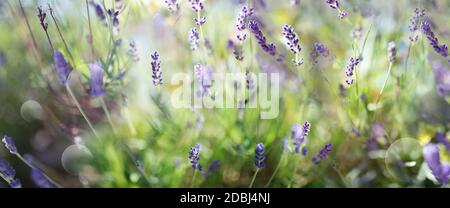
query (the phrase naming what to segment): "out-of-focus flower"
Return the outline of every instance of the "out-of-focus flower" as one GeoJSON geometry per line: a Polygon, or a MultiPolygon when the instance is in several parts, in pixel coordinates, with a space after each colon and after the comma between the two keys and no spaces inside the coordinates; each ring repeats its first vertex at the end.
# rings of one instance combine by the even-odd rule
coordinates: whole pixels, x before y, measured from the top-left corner
{"type": "Polygon", "coordinates": [[[200,156],[200,144],[196,144],[195,146],[190,149],[189,153],[188,158],[194,170],[198,170],[201,171],[202,169],[202,167],[199,162],[200,156]]]}
{"type": "Polygon", "coordinates": [[[259,23],[255,20],[250,20],[249,23],[249,29],[252,34],[254,34],[255,37],[258,41],[259,46],[260,45],[263,50],[272,56],[275,56],[276,54],[276,46],[272,43],[268,44],[266,40],[266,38],[263,34],[260,28],[259,23]]]}
{"type": "Polygon", "coordinates": [[[5,65],[6,61],[6,56],[4,52],[2,51],[0,51],[0,67],[4,65],[5,65]]]}
{"type": "Polygon", "coordinates": [[[437,145],[430,143],[425,146],[423,151],[423,155],[426,162],[432,173],[440,184],[445,185],[447,184],[450,178],[450,165],[446,163],[441,163],[439,151],[439,149],[437,145]]]}
{"type": "Polygon", "coordinates": [[[356,27],[352,29],[351,33],[351,37],[354,39],[359,39],[361,38],[363,33],[362,32],[362,27],[360,26],[356,26],[356,27]]]}
{"type": "Polygon", "coordinates": [[[323,160],[331,153],[332,149],[332,144],[326,144],[319,152],[317,155],[318,156],[313,157],[312,162],[317,165],[319,162],[323,160]]]}
{"type": "Polygon", "coordinates": [[[206,67],[199,64],[196,64],[194,67],[194,71],[201,88],[200,93],[201,91],[201,96],[211,93],[209,91],[212,85],[212,72],[210,68],[206,66],[206,67]]]}
{"type": "Polygon", "coordinates": [[[90,91],[90,95],[93,97],[95,97],[103,95],[105,92],[103,80],[103,70],[99,63],[97,62],[95,62],[89,65],[90,73],[90,87],[91,87],[90,91]]]}
{"type": "Polygon", "coordinates": [[[130,40],[129,45],[128,56],[129,54],[130,59],[134,61],[134,62],[138,62],[140,59],[137,48],[136,44],[134,40],[130,40]]]}
{"type": "Polygon", "coordinates": [[[415,32],[419,29],[420,23],[425,15],[425,11],[424,9],[420,10],[417,8],[416,8],[413,15],[410,19],[409,29],[411,33],[411,34],[409,37],[410,40],[413,41],[413,42],[418,40],[418,34],[415,32]]]}
{"type": "Polygon", "coordinates": [[[441,55],[443,57],[447,57],[448,55],[448,48],[445,44],[439,45],[439,41],[432,30],[430,24],[427,20],[423,20],[421,24],[422,31],[429,41],[429,43],[437,53],[441,55]]]}
{"type": "Polygon", "coordinates": [[[202,174],[206,177],[207,177],[215,172],[217,172],[219,170],[220,166],[220,160],[214,160],[208,167],[206,171],[202,174]]]}
{"type": "Polygon", "coordinates": [[[261,169],[265,167],[265,154],[264,145],[262,143],[258,143],[256,146],[255,151],[255,166],[259,169],[261,169]]]}
{"type": "Polygon", "coordinates": [[[296,6],[300,4],[301,1],[299,0],[291,0],[291,4],[292,6],[296,6]]]}
{"type": "Polygon", "coordinates": [[[53,56],[53,57],[55,68],[60,80],[60,82],[62,85],[66,85],[68,81],[69,75],[72,70],[72,68],[68,62],[67,62],[62,53],[56,50],[55,49],[53,56]]]}
{"type": "Polygon", "coordinates": [[[114,9],[109,9],[107,10],[107,14],[109,15],[111,23],[112,23],[112,26],[117,27],[119,26],[119,21],[118,14],[119,16],[119,11],[113,8],[114,9]]]}
{"type": "Polygon", "coordinates": [[[13,154],[17,154],[18,153],[17,148],[14,141],[12,137],[5,135],[2,140],[2,141],[5,145],[5,146],[8,150],[9,152],[13,154]]]}
{"type": "Polygon", "coordinates": [[[57,186],[50,181],[48,179],[43,171],[37,168],[33,168],[31,174],[32,181],[39,187],[42,188],[57,188],[57,186]]]}
{"type": "Polygon", "coordinates": [[[435,62],[433,65],[433,69],[435,80],[436,88],[438,95],[443,97],[448,96],[450,95],[450,70],[444,65],[439,62],[435,62]]]}
{"type": "Polygon", "coordinates": [[[161,61],[159,59],[159,54],[155,51],[152,55],[151,53],[152,62],[151,60],[152,71],[152,75],[153,83],[155,86],[162,85],[163,83],[162,74],[160,65],[161,61]]]}
{"type": "Polygon", "coordinates": [[[94,7],[96,15],[101,22],[106,25],[106,17],[104,11],[102,7],[99,3],[96,3],[92,1],[89,3],[94,7]]]}
{"type": "Polygon", "coordinates": [[[393,63],[395,61],[396,53],[396,46],[395,42],[391,41],[388,44],[388,52],[389,62],[393,63]]]}
{"type": "Polygon", "coordinates": [[[196,50],[198,49],[199,45],[199,34],[196,28],[192,28],[189,33],[189,40],[191,47],[191,49],[195,51],[196,50]]]}
{"type": "Polygon", "coordinates": [[[203,0],[187,0],[190,2],[192,9],[196,12],[201,12],[199,11],[203,10],[204,6],[203,4],[203,0]]]}
{"type": "Polygon", "coordinates": [[[450,151],[450,142],[446,137],[446,133],[442,132],[436,132],[435,136],[438,142],[442,144],[446,147],[447,151],[450,151]]]}
{"type": "Polygon", "coordinates": [[[315,64],[319,63],[319,59],[320,57],[327,58],[330,56],[330,52],[328,48],[323,44],[318,42],[317,42],[315,43],[314,44],[314,49],[311,53],[311,59],[313,63],[314,64],[315,64]]]}
{"type": "Polygon", "coordinates": [[[309,122],[305,122],[303,125],[295,124],[292,126],[291,131],[291,135],[295,149],[295,153],[299,154],[300,153],[300,149],[302,146],[304,144],[308,141],[306,141],[310,130],[310,126],[309,122]]]}

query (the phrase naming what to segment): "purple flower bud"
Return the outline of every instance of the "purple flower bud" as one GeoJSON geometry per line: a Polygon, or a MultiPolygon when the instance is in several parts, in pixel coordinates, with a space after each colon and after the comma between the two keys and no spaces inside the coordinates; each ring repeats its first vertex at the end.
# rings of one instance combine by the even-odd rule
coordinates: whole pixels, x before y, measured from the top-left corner
{"type": "Polygon", "coordinates": [[[410,19],[409,29],[411,33],[410,37],[408,38],[413,42],[418,40],[418,34],[416,34],[416,31],[419,29],[420,23],[425,15],[425,11],[423,8],[420,12],[418,8],[416,8],[413,15],[410,19]]]}
{"type": "Polygon", "coordinates": [[[94,7],[96,15],[99,19],[99,20],[105,24],[106,24],[106,18],[105,14],[101,5],[92,1],[89,3],[94,7]]]}
{"type": "Polygon", "coordinates": [[[199,169],[197,170],[201,171],[201,165],[199,164],[200,154],[200,144],[196,144],[194,147],[190,148],[190,149],[189,153],[188,158],[194,170],[199,169]]]}
{"type": "Polygon", "coordinates": [[[179,11],[179,5],[177,1],[178,0],[165,0],[165,2],[167,5],[168,9],[171,13],[175,13],[179,11]]]}
{"type": "Polygon", "coordinates": [[[262,143],[258,143],[256,146],[255,151],[255,164],[258,169],[261,169],[265,167],[265,154],[264,145],[262,143]]]}
{"type": "Polygon", "coordinates": [[[307,122],[305,122],[302,126],[298,124],[294,124],[291,129],[291,135],[295,149],[295,153],[299,154],[300,153],[300,149],[302,146],[302,145],[306,143],[306,140],[310,130],[310,124],[307,122]]]}
{"type": "Polygon", "coordinates": [[[316,42],[314,45],[314,49],[311,53],[311,59],[313,63],[314,64],[320,63],[319,62],[319,57],[328,58],[330,54],[330,52],[328,48],[324,45],[322,43],[316,42]]]}
{"type": "Polygon", "coordinates": [[[199,18],[195,17],[194,20],[197,26],[202,26],[206,21],[206,17],[204,16],[199,18]]]}
{"type": "MultiPolygon", "coordinates": [[[[247,25],[251,16],[253,15],[254,9],[252,8],[248,9],[248,8],[244,6],[240,12],[237,18],[237,22],[236,27],[238,30],[242,32],[243,31],[247,28],[247,25]]],[[[242,41],[246,39],[246,34],[238,34],[237,37],[240,41],[242,41]]]]}
{"type": "Polygon", "coordinates": [[[439,149],[437,145],[430,143],[424,147],[423,154],[425,160],[432,173],[440,184],[445,185],[447,184],[450,178],[450,165],[445,163],[446,164],[441,164],[440,158],[439,149]]]}
{"type": "Polygon", "coordinates": [[[41,6],[38,6],[37,9],[38,10],[37,13],[38,13],[37,16],[40,22],[41,27],[46,31],[48,27],[48,23],[45,22],[46,16],[46,12],[44,11],[43,10],[41,6]]]}
{"type": "Polygon", "coordinates": [[[319,162],[323,160],[331,153],[332,149],[332,144],[326,144],[319,152],[317,156],[313,157],[312,161],[313,163],[313,164],[317,165],[319,162]]]}
{"type": "Polygon", "coordinates": [[[90,95],[93,97],[95,97],[103,95],[105,92],[103,80],[103,70],[99,63],[97,62],[93,62],[95,63],[89,64],[90,74],[90,86],[91,84],[90,95]]]}
{"type": "Polygon", "coordinates": [[[196,12],[201,12],[199,11],[203,10],[204,6],[203,5],[203,0],[187,0],[190,2],[192,9],[196,12]]]}
{"type": "Polygon", "coordinates": [[[113,8],[114,9],[108,9],[107,12],[110,18],[110,20],[112,24],[114,27],[118,27],[119,25],[119,21],[118,14],[119,16],[119,11],[117,11],[113,8]]]}
{"type": "Polygon", "coordinates": [[[60,82],[62,85],[66,85],[68,81],[69,75],[72,70],[72,68],[68,62],[67,62],[62,53],[56,50],[55,49],[53,56],[53,57],[55,68],[60,80],[60,82]]]}
{"type": "Polygon", "coordinates": [[[200,91],[202,96],[210,93],[209,90],[211,88],[212,84],[212,72],[210,68],[209,67],[205,67],[199,64],[196,64],[194,67],[194,71],[196,75],[198,81],[200,85],[201,89],[200,91]]]}
{"type": "Polygon", "coordinates": [[[293,54],[295,54],[301,51],[302,49],[300,46],[299,42],[299,38],[295,32],[292,26],[286,24],[282,27],[284,38],[285,36],[286,42],[286,43],[293,54]]]}
{"type": "Polygon", "coordinates": [[[152,75],[153,83],[155,86],[162,85],[163,83],[162,74],[160,65],[161,61],[159,59],[159,54],[155,51],[151,56],[152,60],[151,64],[152,68],[152,75]]]}
{"type": "Polygon", "coordinates": [[[199,34],[196,28],[192,28],[189,33],[189,42],[190,40],[191,49],[194,51],[198,49],[199,45],[199,34]]]}
{"type": "Polygon", "coordinates": [[[347,77],[346,83],[349,85],[353,84],[354,81],[353,76],[355,68],[359,63],[361,59],[352,57],[348,60],[346,67],[345,73],[347,77]]]}
{"type": "Polygon", "coordinates": [[[254,34],[255,38],[258,40],[258,44],[260,45],[263,50],[272,56],[275,56],[276,54],[276,46],[272,43],[268,44],[266,41],[266,37],[265,37],[260,29],[259,23],[255,20],[250,20],[249,25],[249,29],[252,34],[254,34]]]}
{"type": "Polygon", "coordinates": [[[396,46],[395,42],[391,41],[390,41],[388,45],[388,52],[389,62],[391,62],[391,63],[395,61],[396,53],[396,46]]]}
{"type": "Polygon", "coordinates": [[[9,152],[13,154],[17,154],[18,152],[14,141],[12,137],[5,135],[3,139],[2,138],[2,142],[6,145],[5,146],[8,150],[9,152]]]}
{"type": "Polygon", "coordinates": [[[447,57],[448,55],[448,48],[445,44],[439,45],[439,41],[432,30],[430,24],[427,20],[424,20],[421,25],[422,31],[429,41],[429,43],[437,53],[441,55],[443,57],[447,57]]]}
{"type": "Polygon", "coordinates": [[[57,188],[57,186],[50,181],[49,181],[47,177],[43,171],[37,168],[33,168],[31,174],[32,181],[39,187],[42,188],[57,188]]]}
{"type": "Polygon", "coordinates": [[[326,0],[325,3],[328,4],[329,7],[338,11],[338,17],[343,18],[348,14],[340,9],[340,5],[338,0],[326,0]]]}
{"type": "Polygon", "coordinates": [[[21,184],[19,179],[17,178],[15,178],[16,172],[15,170],[7,161],[0,157],[0,178],[2,178],[13,188],[21,188],[21,184]]]}

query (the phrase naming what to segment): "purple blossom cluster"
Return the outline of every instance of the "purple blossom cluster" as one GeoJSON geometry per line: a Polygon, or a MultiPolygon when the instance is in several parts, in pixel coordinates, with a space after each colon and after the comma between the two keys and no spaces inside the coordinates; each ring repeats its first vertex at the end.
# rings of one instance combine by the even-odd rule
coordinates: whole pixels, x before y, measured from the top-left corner
{"type": "Polygon", "coordinates": [[[55,67],[57,74],[59,77],[60,82],[62,85],[66,85],[68,82],[69,75],[72,70],[72,68],[71,66],[66,60],[62,53],[56,50],[55,50],[53,55],[53,59],[55,67]]]}
{"type": "Polygon", "coordinates": [[[360,60],[361,59],[357,58],[351,57],[348,61],[346,67],[345,74],[347,78],[345,82],[349,85],[353,84],[354,80],[353,76],[354,74],[355,67],[359,64],[360,60]]]}
{"type": "Polygon", "coordinates": [[[314,44],[313,50],[311,53],[311,59],[313,64],[317,64],[319,62],[319,58],[322,57],[322,58],[326,58],[330,57],[330,51],[324,44],[317,42],[315,43],[314,44]]]}
{"type": "Polygon", "coordinates": [[[106,93],[105,92],[103,78],[103,70],[100,64],[101,63],[95,62],[89,65],[90,73],[91,89],[90,94],[92,97],[96,97],[101,96],[106,93]]]}
{"type": "Polygon", "coordinates": [[[340,9],[340,5],[338,0],[326,0],[325,3],[328,4],[329,7],[338,11],[338,17],[342,19],[343,18],[348,15],[347,14],[347,13],[343,11],[340,9]]]}
{"type": "Polygon", "coordinates": [[[200,64],[196,64],[194,67],[194,71],[198,81],[200,85],[200,90],[198,94],[197,95],[199,96],[210,95],[210,89],[212,86],[212,73],[211,69],[207,66],[203,66],[200,64]]]}
{"type": "Polygon", "coordinates": [[[389,62],[393,63],[395,60],[397,50],[396,52],[396,46],[395,42],[391,41],[388,44],[388,54],[389,62]]]}
{"type": "Polygon", "coordinates": [[[244,6],[240,12],[237,18],[237,22],[236,27],[240,32],[241,33],[237,35],[237,39],[241,41],[243,41],[246,39],[247,35],[248,34],[242,33],[242,32],[246,29],[249,22],[250,18],[253,14],[254,13],[254,9],[252,8],[248,8],[244,6]]]}
{"type": "Polygon", "coordinates": [[[409,37],[410,41],[414,42],[418,40],[418,34],[415,32],[419,30],[419,27],[423,18],[425,17],[425,11],[424,9],[420,10],[417,7],[414,11],[413,15],[410,19],[410,23],[408,26],[411,33],[411,34],[409,37]]]}
{"type": "Polygon", "coordinates": [[[258,43],[264,51],[272,56],[275,56],[276,54],[276,46],[272,43],[268,44],[266,38],[261,31],[259,23],[255,20],[250,20],[249,23],[249,28],[250,32],[254,35],[258,42],[258,43]]]}
{"type": "Polygon", "coordinates": [[[174,13],[178,12],[180,8],[179,9],[179,5],[177,1],[178,0],[165,0],[165,2],[167,5],[168,10],[172,13],[174,13]]]}
{"type": "Polygon", "coordinates": [[[305,122],[303,125],[295,124],[292,126],[291,131],[291,136],[293,140],[294,148],[295,153],[298,154],[300,153],[300,149],[302,146],[302,145],[306,144],[308,135],[311,127],[309,122],[305,122]]]}
{"type": "Polygon", "coordinates": [[[255,166],[259,169],[261,169],[265,167],[265,152],[264,145],[262,143],[258,143],[256,146],[255,151],[255,166]]]}
{"type": "Polygon", "coordinates": [[[421,22],[421,25],[422,31],[429,41],[429,43],[437,53],[443,57],[447,57],[448,55],[448,48],[445,44],[439,45],[439,41],[437,37],[435,35],[431,28],[429,21],[425,20],[421,22]]]}
{"type": "Polygon", "coordinates": [[[197,170],[202,171],[202,167],[200,163],[199,164],[200,154],[200,148],[201,148],[200,144],[196,144],[195,146],[191,147],[188,156],[189,162],[190,162],[194,170],[197,170]]]}
{"type": "Polygon", "coordinates": [[[161,61],[160,61],[158,52],[155,51],[151,56],[152,62],[151,60],[152,74],[153,84],[156,86],[162,85],[163,83],[162,74],[160,65],[161,61]]]}
{"type": "Polygon", "coordinates": [[[438,95],[443,97],[450,96],[450,70],[446,66],[439,62],[437,62],[433,64],[433,71],[435,79],[436,90],[437,90],[438,95]]]}
{"type": "Polygon", "coordinates": [[[21,188],[21,183],[19,179],[14,176],[16,176],[16,172],[15,170],[7,161],[0,157],[0,177],[4,179],[12,188],[21,188]]]}
{"type": "Polygon", "coordinates": [[[192,50],[194,51],[198,49],[199,45],[199,34],[196,28],[192,28],[189,33],[189,40],[191,47],[192,50]]]}
{"type": "Polygon", "coordinates": [[[312,160],[313,164],[317,165],[318,164],[323,160],[331,153],[332,149],[332,144],[326,144],[319,152],[317,155],[318,156],[313,157],[312,160]]]}

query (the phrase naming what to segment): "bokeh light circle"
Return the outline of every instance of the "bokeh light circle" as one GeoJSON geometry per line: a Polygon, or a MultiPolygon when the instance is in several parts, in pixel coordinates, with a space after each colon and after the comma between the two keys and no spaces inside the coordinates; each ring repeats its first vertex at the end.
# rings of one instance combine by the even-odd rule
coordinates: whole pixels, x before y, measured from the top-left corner
{"type": "Polygon", "coordinates": [[[91,152],[90,151],[86,146],[78,144],[77,144],[67,147],[63,152],[61,160],[63,168],[68,172],[73,175],[79,175],[83,168],[87,166],[91,163],[93,157],[91,152]]]}
{"type": "Polygon", "coordinates": [[[29,100],[25,102],[24,102],[21,107],[20,112],[23,119],[29,122],[35,120],[33,119],[42,120],[44,119],[44,114],[42,106],[37,102],[33,100],[29,100]]]}
{"type": "Polygon", "coordinates": [[[401,138],[394,142],[390,146],[386,152],[385,159],[385,163],[388,173],[392,176],[405,183],[412,182],[417,175],[420,171],[421,167],[422,153],[423,148],[421,144],[416,139],[410,138],[401,138]]]}

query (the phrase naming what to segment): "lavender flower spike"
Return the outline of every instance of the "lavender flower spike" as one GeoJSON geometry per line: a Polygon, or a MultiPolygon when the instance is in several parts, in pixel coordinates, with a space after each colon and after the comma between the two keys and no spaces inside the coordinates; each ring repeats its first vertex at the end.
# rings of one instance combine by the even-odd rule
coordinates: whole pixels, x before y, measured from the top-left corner
{"type": "Polygon", "coordinates": [[[272,56],[275,56],[276,54],[276,46],[272,43],[268,44],[266,41],[266,37],[263,34],[260,28],[259,23],[255,20],[250,20],[249,23],[249,28],[250,32],[254,34],[255,38],[258,40],[258,44],[262,47],[263,50],[272,56]]]}
{"type": "Polygon", "coordinates": [[[388,50],[389,62],[393,63],[395,61],[396,53],[396,46],[395,42],[391,41],[390,41],[388,45],[388,50]]]}
{"type": "Polygon", "coordinates": [[[418,40],[418,34],[415,32],[419,29],[420,23],[422,19],[425,15],[425,11],[423,8],[420,12],[418,8],[416,8],[413,15],[410,19],[409,29],[411,33],[411,34],[409,37],[410,41],[414,42],[418,40]]]}
{"type": "Polygon", "coordinates": [[[106,18],[105,14],[101,5],[97,3],[91,1],[90,4],[94,7],[95,11],[96,14],[100,21],[105,25],[106,25],[106,18]]]}
{"type": "MultiPolygon", "coordinates": [[[[237,22],[236,27],[240,32],[244,31],[247,27],[249,19],[253,14],[254,11],[253,8],[248,8],[244,6],[240,12],[237,18],[237,22]]],[[[246,39],[246,35],[245,33],[243,34],[238,34],[237,37],[240,41],[244,41],[246,39]]]]}
{"type": "Polygon", "coordinates": [[[15,178],[16,172],[15,170],[7,161],[0,157],[0,177],[7,181],[9,185],[13,188],[21,188],[21,184],[19,179],[17,178],[15,178]]]}
{"type": "Polygon", "coordinates": [[[2,142],[6,145],[5,146],[8,150],[9,152],[13,154],[17,154],[18,152],[14,141],[12,137],[5,135],[3,139],[2,138],[2,142]]]}
{"type": "Polygon", "coordinates": [[[326,144],[319,152],[317,156],[313,157],[312,162],[317,165],[320,161],[324,160],[331,152],[332,150],[332,144],[326,144]]]}
{"type": "Polygon", "coordinates": [[[160,65],[161,61],[159,59],[159,55],[156,51],[152,54],[151,55],[152,60],[151,64],[152,68],[152,73],[153,83],[155,86],[162,85],[163,83],[162,74],[160,65]]]}
{"type": "Polygon", "coordinates": [[[199,64],[197,64],[194,66],[194,70],[199,83],[201,88],[200,91],[201,94],[200,95],[202,96],[206,94],[210,94],[209,88],[210,89],[212,85],[212,72],[210,68],[209,67],[205,67],[199,64]]]}
{"type": "Polygon", "coordinates": [[[62,53],[56,50],[55,49],[53,56],[53,57],[55,68],[60,80],[60,82],[62,85],[66,85],[68,81],[69,75],[72,70],[72,68],[68,62],[67,62],[62,53]]]}
{"type": "Polygon", "coordinates": [[[261,169],[265,167],[265,154],[264,145],[262,143],[258,143],[256,146],[255,151],[255,164],[258,169],[261,169]]]}
{"type": "Polygon", "coordinates": [[[295,54],[301,51],[302,49],[300,46],[299,42],[299,38],[297,34],[295,32],[292,26],[286,24],[282,27],[284,38],[285,36],[286,42],[286,43],[293,54],[295,54]]]}
{"type": "Polygon", "coordinates": [[[306,143],[306,141],[308,134],[310,130],[310,124],[307,122],[306,122],[301,126],[297,124],[294,124],[291,129],[291,137],[292,137],[295,148],[295,153],[299,154],[301,146],[306,143]]]}
{"type": "Polygon", "coordinates": [[[103,95],[105,92],[103,80],[103,70],[99,63],[97,62],[93,62],[95,63],[89,64],[90,74],[90,86],[91,84],[90,95],[93,97],[97,97],[103,95]]]}
{"type": "Polygon", "coordinates": [[[354,81],[353,76],[355,68],[359,63],[361,59],[352,57],[348,60],[346,67],[345,73],[347,77],[346,83],[349,85],[353,84],[354,81]]]}
{"type": "Polygon", "coordinates": [[[427,20],[424,20],[421,25],[422,31],[425,35],[429,41],[429,43],[437,53],[444,57],[447,57],[448,55],[448,48],[445,44],[439,45],[439,41],[432,30],[430,24],[427,20]]]}
{"type": "Polygon", "coordinates": [[[343,18],[348,14],[340,9],[340,5],[338,0],[326,0],[325,3],[328,4],[329,7],[338,11],[339,12],[338,16],[342,19],[343,18]]]}
{"type": "Polygon", "coordinates": [[[179,11],[179,5],[177,1],[178,0],[165,0],[165,2],[167,5],[168,9],[171,13],[175,13],[179,11]]]}
{"type": "Polygon", "coordinates": [[[194,51],[198,49],[199,45],[199,34],[196,28],[192,28],[190,32],[189,33],[189,39],[191,47],[192,50],[194,51]]]}
{"type": "Polygon", "coordinates": [[[439,150],[438,146],[430,143],[424,147],[423,153],[424,157],[425,160],[432,173],[440,184],[445,185],[447,184],[450,178],[450,165],[446,163],[445,164],[441,163],[440,159],[439,150]]]}
{"type": "Polygon", "coordinates": [[[200,144],[196,144],[195,146],[190,149],[188,158],[194,170],[198,169],[200,172],[202,169],[202,167],[199,162],[200,156],[200,144]]]}

